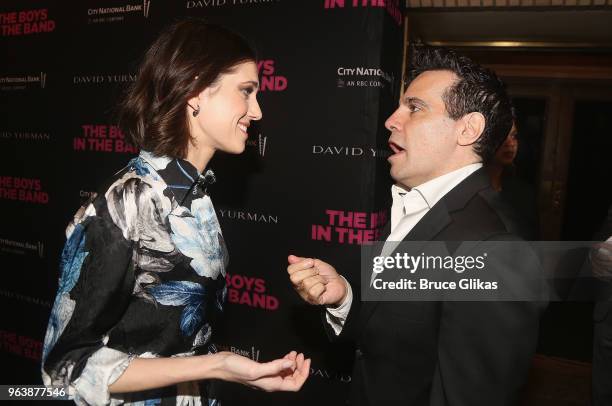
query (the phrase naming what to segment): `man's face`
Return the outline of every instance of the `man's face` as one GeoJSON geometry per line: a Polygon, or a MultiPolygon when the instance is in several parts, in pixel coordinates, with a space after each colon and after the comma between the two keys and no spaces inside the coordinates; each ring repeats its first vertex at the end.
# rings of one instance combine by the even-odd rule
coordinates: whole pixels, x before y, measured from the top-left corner
{"type": "Polygon", "coordinates": [[[415,78],[406,90],[399,107],[386,121],[385,126],[391,133],[388,144],[394,153],[388,159],[391,165],[390,173],[392,178],[400,185],[406,188],[412,188],[453,170],[453,156],[458,146],[457,141],[457,123],[448,116],[442,97],[447,88],[453,84],[459,78],[451,71],[426,71],[415,78]]]}

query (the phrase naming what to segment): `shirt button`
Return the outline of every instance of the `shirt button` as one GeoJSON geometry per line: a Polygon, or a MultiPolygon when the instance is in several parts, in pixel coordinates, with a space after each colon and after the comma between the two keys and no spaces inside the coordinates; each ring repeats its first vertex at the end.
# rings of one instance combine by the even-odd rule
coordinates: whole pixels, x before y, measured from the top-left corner
{"type": "Polygon", "coordinates": [[[355,352],[355,355],[357,359],[362,359],[364,354],[363,353],[361,349],[357,348],[355,352]]]}

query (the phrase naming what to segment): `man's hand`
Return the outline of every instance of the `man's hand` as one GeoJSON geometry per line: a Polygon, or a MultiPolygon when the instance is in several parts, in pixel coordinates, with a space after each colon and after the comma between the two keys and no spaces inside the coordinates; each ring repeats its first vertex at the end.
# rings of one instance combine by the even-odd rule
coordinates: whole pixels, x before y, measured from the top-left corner
{"type": "Polygon", "coordinates": [[[339,306],[344,300],[347,293],[346,281],[338,274],[334,267],[318,259],[304,258],[291,255],[288,258],[289,265],[287,269],[292,283],[299,295],[309,304],[339,306]]]}
{"type": "Polygon", "coordinates": [[[219,379],[240,383],[255,388],[270,392],[273,391],[298,391],[302,386],[309,375],[311,359],[305,359],[303,354],[293,351],[284,357],[267,363],[259,363],[245,357],[229,352],[220,352],[213,355],[217,360],[217,375],[219,379]]]}

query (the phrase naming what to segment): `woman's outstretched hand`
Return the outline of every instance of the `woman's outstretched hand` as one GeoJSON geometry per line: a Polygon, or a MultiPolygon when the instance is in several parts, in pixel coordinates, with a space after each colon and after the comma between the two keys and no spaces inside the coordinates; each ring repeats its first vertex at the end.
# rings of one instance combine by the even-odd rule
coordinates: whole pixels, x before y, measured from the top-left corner
{"type": "Polygon", "coordinates": [[[298,391],[302,386],[309,375],[311,359],[305,359],[303,354],[292,351],[283,358],[264,363],[260,363],[243,356],[238,355],[231,352],[221,352],[213,355],[218,360],[216,377],[223,380],[235,382],[266,391],[298,391]]]}

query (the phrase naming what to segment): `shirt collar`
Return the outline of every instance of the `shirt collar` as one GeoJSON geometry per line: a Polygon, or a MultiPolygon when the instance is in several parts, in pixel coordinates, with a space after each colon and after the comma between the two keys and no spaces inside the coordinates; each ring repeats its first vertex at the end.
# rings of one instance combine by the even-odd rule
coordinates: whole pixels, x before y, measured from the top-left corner
{"type": "Polygon", "coordinates": [[[179,204],[185,203],[188,207],[191,200],[197,196],[207,193],[207,187],[216,181],[213,171],[209,169],[205,171],[204,175],[200,174],[196,167],[186,160],[178,158],[172,158],[165,156],[158,156],[148,151],[141,150],[139,157],[148,163],[164,181],[170,190],[174,195],[179,204]]]}
{"type": "Polygon", "coordinates": [[[188,161],[180,158],[171,158],[167,156],[158,156],[148,151],[141,150],[139,156],[151,165],[164,179],[168,184],[169,182],[184,185],[191,185],[197,181],[202,182],[202,178],[212,175],[212,171],[208,170],[205,175],[201,175],[196,167],[188,161]]]}
{"type": "Polygon", "coordinates": [[[141,150],[138,156],[148,163],[157,171],[164,170],[172,160],[172,158],[165,156],[159,156],[155,155],[149,151],[141,150]]]}
{"type": "Polygon", "coordinates": [[[398,185],[392,185],[391,192],[393,201],[392,208],[392,228],[403,216],[417,213],[423,210],[429,210],[451,190],[471,174],[483,166],[482,163],[470,164],[430,180],[409,190],[407,190],[398,185]]]}
{"type": "Polygon", "coordinates": [[[483,166],[482,163],[477,163],[471,164],[440,176],[413,188],[414,191],[416,189],[427,203],[429,208],[431,208],[451,190],[471,174],[483,166]]]}

